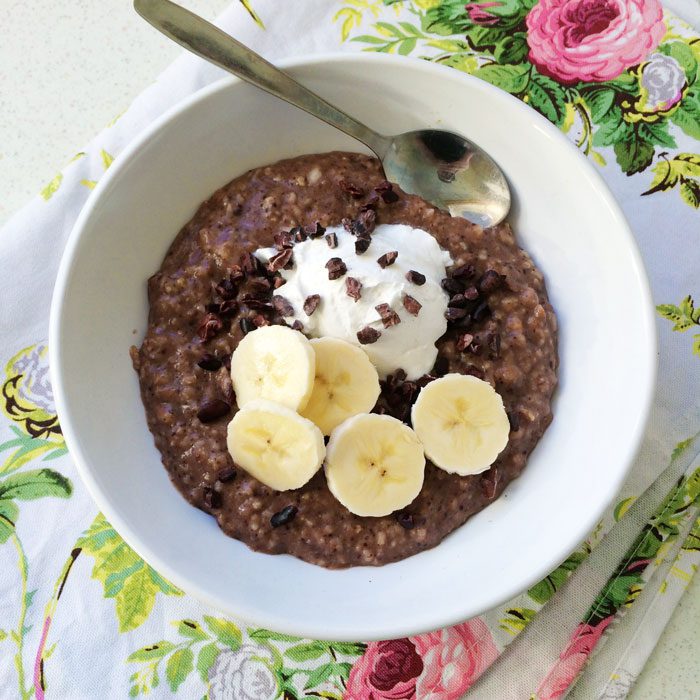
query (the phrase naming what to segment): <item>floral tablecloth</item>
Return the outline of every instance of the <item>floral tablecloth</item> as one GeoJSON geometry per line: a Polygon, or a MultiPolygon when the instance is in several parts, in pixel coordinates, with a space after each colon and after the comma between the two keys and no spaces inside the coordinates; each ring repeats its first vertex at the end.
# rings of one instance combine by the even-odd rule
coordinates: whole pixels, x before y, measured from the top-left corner
{"type": "MultiPolygon", "coordinates": [[[[700,494],[700,469],[693,460],[700,423],[700,315],[691,295],[698,292],[700,217],[700,35],[656,0],[502,0],[466,3],[462,0],[304,0],[293,4],[262,0],[238,0],[221,16],[220,25],[270,58],[328,50],[391,52],[435,61],[484,79],[520,98],[561,128],[600,170],[621,203],[633,227],[651,278],[660,334],[660,370],[657,397],[641,455],[618,500],[588,539],[543,581],[497,609],[452,628],[410,638],[366,644],[297,639],[222,616],[176,588],[138,557],[98,512],[79,480],[67,451],[53,403],[46,346],[49,301],[57,263],[75,218],[98,179],[128,142],[153,119],[188,94],[222,76],[218,70],[190,56],[183,56],[117,120],[84,149],[0,233],[4,251],[0,260],[0,438],[0,678],[3,697],[31,698],[164,697],[251,699],[321,697],[357,700],[422,699],[449,700],[462,696],[563,585],[604,534],[671,460],[685,460],[689,467],[680,488],[650,522],[638,544],[599,595],[545,675],[532,686],[499,662],[492,674],[511,674],[500,697],[558,698],[564,694],[615,617],[643,596],[646,581],[659,588],[640,627],[645,643],[632,648],[598,695],[624,697],[700,560],[700,522],[687,523],[687,510],[700,494]],[[680,553],[662,582],[653,578],[670,553],[680,553]]],[[[673,3],[682,13],[684,0],[673,3]]]]}

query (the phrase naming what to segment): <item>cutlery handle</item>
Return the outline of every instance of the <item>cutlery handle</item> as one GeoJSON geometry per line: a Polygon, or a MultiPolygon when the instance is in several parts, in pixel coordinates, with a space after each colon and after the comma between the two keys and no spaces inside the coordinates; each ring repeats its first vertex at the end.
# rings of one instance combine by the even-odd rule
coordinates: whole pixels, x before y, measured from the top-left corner
{"type": "Polygon", "coordinates": [[[134,9],[148,22],[161,32],[190,51],[258,87],[319,118],[365,144],[381,159],[389,149],[390,139],[375,132],[320,97],[268,62],[256,53],[204,19],[168,0],[134,0],[134,9]]]}

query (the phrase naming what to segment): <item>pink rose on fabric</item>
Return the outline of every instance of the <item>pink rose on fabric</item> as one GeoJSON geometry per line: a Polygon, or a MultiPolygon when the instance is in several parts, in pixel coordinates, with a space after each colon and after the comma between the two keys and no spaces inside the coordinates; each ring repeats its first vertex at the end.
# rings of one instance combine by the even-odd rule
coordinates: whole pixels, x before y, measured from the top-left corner
{"type": "Polygon", "coordinates": [[[421,700],[457,700],[500,655],[488,628],[481,618],[474,619],[447,629],[411,638],[423,661],[424,669],[416,683],[416,699],[421,700]]]}
{"type": "Polygon", "coordinates": [[[408,700],[416,697],[416,680],[423,670],[424,665],[412,641],[405,639],[401,639],[369,643],[364,654],[354,665],[350,672],[346,691],[344,695],[345,700],[408,700]]]}
{"type": "Polygon", "coordinates": [[[529,56],[540,72],[565,83],[574,83],[578,81],[605,81],[614,79],[629,67],[637,65],[658,46],[665,32],[661,0],[542,0],[527,14],[529,56]]]}
{"type": "Polygon", "coordinates": [[[595,626],[584,624],[579,625],[573,635],[569,644],[562,653],[559,660],[549,673],[539,688],[536,695],[538,700],[555,700],[563,695],[579,673],[586,660],[593,650],[606,628],[613,619],[614,614],[603,620],[595,626]]]}

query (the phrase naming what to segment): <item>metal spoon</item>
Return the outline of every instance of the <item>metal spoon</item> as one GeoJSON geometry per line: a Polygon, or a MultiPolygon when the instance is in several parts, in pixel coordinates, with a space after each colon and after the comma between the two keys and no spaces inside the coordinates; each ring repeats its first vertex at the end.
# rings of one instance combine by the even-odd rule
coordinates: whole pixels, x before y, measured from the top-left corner
{"type": "Polygon", "coordinates": [[[382,135],[370,129],[312,92],[254,52],[202,18],[167,0],[134,0],[134,7],[139,14],[161,32],[194,53],[262,89],[300,108],[362,142],[381,160],[387,180],[397,183],[405,192],[416,194],[455,216],[462,216],[485,227],[494,225],[503,220],[509,211],[511,200],[509,188],[502,171],[488,154],[464,137],[448,131],[429,129],[408,132],[392,137],[382,135]]]}

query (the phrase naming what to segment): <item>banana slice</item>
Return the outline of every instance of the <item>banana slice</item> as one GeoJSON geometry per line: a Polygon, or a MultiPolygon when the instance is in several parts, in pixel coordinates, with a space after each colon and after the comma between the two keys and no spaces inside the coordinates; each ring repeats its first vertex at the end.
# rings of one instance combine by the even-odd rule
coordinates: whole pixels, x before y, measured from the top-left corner
{"type": "Polygon", "coordinates": [[[315,423],[325,435],[330,435],[332,430],[349,417],[371,411],[381,393],[377,371],[367,355],[363,350],[341,339],[329,337],[310,340],[315,354],[315,378],[311,396],[301,414],[315,423]]]}
{"type": "Polygon", "coordinates": [[[437,466],[448,472],[463,475],[478,474],[488,469],[507,444],[510,426],[500,395],[486,382],[475,377],[458,374],[449,374],[426,385],[421,391],[412,409],[412,424],[424,447],[426,456],[437,466]]]}
{"type": "Polygon", "coordinates": [[[323,462],[326,452],[322,433],[312,422],[302,417],[287,407],[264,399],[247,402],[245,407],[237,412],[229,424],[227,434],[227,446],[234,462],[268,487],[280,491],[296,489],[306,484],[318,470],[323,462]]]}
{"type": "Polygon", "coordinates": [[[328,443],[325,470],[328,487],[335,497],[351,512],[360,516],[384,516],[406,506],[416,498],[423,484],[425,461],[422,447],[414,431],[398,420],[390,416],[371,414],[360,414],[346,420],[334,430],[328,443]]]}
{"type": "Polygon", "coordinates": [[[309,340],[300,332],[284,326],[262,326],[247,334],[241,341],[233,353],[231,361],[231,376],[238,406],[242,408],[251,401],[260,398],[276,402],[294,410],[299,410],[304,408],[311,394],[315,373],[315,356],[309,340]]]}

